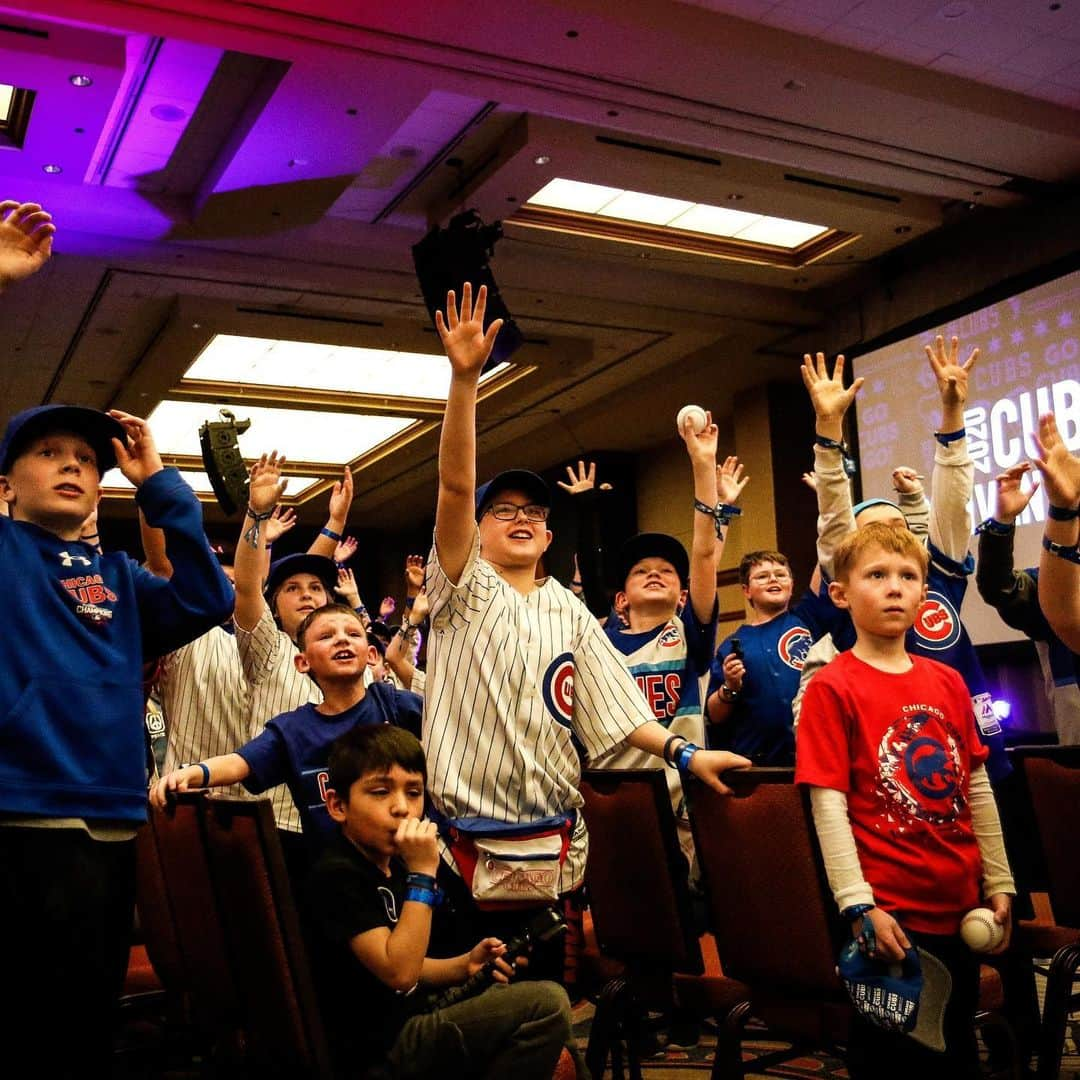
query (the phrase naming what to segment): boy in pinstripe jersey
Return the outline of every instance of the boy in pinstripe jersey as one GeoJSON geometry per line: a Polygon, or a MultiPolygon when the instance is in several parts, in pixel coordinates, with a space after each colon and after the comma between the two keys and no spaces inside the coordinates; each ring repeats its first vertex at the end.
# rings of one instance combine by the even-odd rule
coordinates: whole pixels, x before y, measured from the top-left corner
{"type": "MultiPolygon", "coordinates": [[[[434,541],[426,576],[431,618],[423,734],[430,772],[430,792],[436,811],[447,818],[484,817],[507,823],[522,823],[576,810],[582,803],[579,787],[582,754],[590,761],[626,742],[691,772],[716,789],[728,791],[720,778],[724,770],[749,764],[737,755],[700,749],[658,724],[621,658],[583,604],[552,578],[536,580],[537,566],[553,535],[546,527],[550,498],[542,478],[522,470],[505,471],[478,492],[475,481],[477,384],[502,322],[496,319],[484,332],[485,288],[481,287],[474,310],[471,285],[465,284],[459,312],[453,292],[449,294],[445,319],[440,311],[435,319],[452,371],[439,451],[439,488],[434,541]]],[[[573,893],[582,883],[587,852],[587,832],[578,814],[557,888],[562,897],[573,893]]],[[[471,929],[520,926],[521,911],[507,917],[476,916],[471,929]]]]}

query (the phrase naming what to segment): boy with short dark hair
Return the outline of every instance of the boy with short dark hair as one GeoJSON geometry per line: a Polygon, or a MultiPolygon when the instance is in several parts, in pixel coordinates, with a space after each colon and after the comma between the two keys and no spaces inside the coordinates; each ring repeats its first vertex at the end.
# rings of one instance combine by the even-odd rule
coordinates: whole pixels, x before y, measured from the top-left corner
{"type": "Polygon", "coordinates": [[[235,752],[178,769],[164,776],[153,789],[152,802],[164,807],[168,792],[241,783],[255,795],[283,783],[287,785],[300,814],[309,850],[318,849],[333,829],[324,801],[327,779],[326,756],[335,738],[356,726],[393,724],[419,731],[421,703],[417,696],[380,682],[365,686],[365,671],[375,656],[359,614],[346,605],[328,604],[310,612],[296,630],[295,670],[314,679],[323,694],[320,704],[308,703],[273,718],[259,735],[235,752]]]}
{"type": "Polygon", "coordinates": [[[927,551],[907,529],[874,522],[849,535],[835,550],[830,595],[836,605],[851,614],[857,642],[815,675],[804,693],[797,748],[796,781],[809,786],[815,825],[836,903],[868,955],[887,964],[901,960],[912,942],[936,956],[951,971],[952,995],[945,1013],[945,1052],[937,1055],[904,1036],[885,1031],[856,1016],[848,1049],[852,1077],[973,1077],[979,1075],[973,1023],[978,991],[979,962],[958,935],[962,916],[985,900],[1005,932],[998,953],[1008,945],[1014,887],[1005,854],[997,811],[984,766],[988,752],[978,738],[968,689],[956,671],[905,650],[905,637],[926,594],[927,551]]]}
{"type": "Polygon", "coordinates": [[[315,930],[314,950],[327,1025],[337,1060],[352,1075],[358,1070],[414,1077],[474,1076],[548,1080],[570,1035],[569,1000],[560,986],[549,982],[510,983],[516,957],[506,956],[506,946],[496,938],[484,938],[467,953],[444,959],[428,958],[439,858],[436,825],[423,819],[427,763],[418,740],[404,730],[386,727],[355,729],[339,738],[330,752],[327,808],[338,828],[312,873],[308,901],[315,930]],[[462,1001],[440,1008],[431,1006],[422,989],[455,986],[490,965],[495,984],[462,1001]]]}

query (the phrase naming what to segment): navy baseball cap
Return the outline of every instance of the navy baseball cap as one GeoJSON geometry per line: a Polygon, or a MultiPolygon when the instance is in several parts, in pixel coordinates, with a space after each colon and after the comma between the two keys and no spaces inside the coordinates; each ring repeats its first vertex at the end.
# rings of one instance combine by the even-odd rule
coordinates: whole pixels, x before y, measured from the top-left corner
{"type": "Polygon", "coordinates": [[[126,438],[125,430],[119,422],[104,412],[86,407],[50,404],[30,408],[16,414],[9,419],[0,447],[0,473],[6,474],[26,445],[34,439],[50,432],[69,431],[84,438],[95,451],[99,475],[116,466],[116,458],[111,439],[116,438],[124,442],[126,438]]]}
{"type": "Polygon", "coordinates": [[[643,559],[653,557],[662,558],[674,567],[681,583],[685,585],[689,578],[689,560],[686,550],[680,542],[670,535],[661,533],[640,533],[625,542],[620,551],[619,563],[620,579],[624,584],[633,567],[643,559]]]}
{"type": "Polygon", "coordinates": [[[499,494],[506,491],[520,491],[534,504],[550,508],[551,504],[551,494],[547,483],[536,473],[522,469],[512,469],[500,473],[476,489],[476,513],[478,520],[499,494]]]}
{"type": "Polygon", "coordinates": [[[943,1051],[945,1047],[943,1026],[945,1010],[951,994],[952,982],[950,972],[937,957],[923,949],[908,949],[902,962],[894,964],[872,958],[860,950],[857,941],[852,940],[841,951],[837,970],[854,1007],[862,1016],[883,1029],[907,1035],[932,1050],[943,1051]]]}
{"type": "Polygon", "coordinates": [[[264,592],[265,597],[270,600],[286,579],[298,574],[310,574],[320,579],[324,585],[328,596],[332,596],[337,582],[337,566],[330,557],[305,553],[297,553],[285,556],[273,562],[270,567],[264,592]]]}

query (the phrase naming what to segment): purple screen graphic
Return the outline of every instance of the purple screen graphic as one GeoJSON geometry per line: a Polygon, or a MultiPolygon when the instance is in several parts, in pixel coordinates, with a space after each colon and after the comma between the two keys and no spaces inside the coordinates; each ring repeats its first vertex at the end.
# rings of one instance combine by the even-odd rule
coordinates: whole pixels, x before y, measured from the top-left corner
{"type": "MultiPolygon", "coordinates": [[[[857,358],[853,371],[867,380],[856,403],[863,496],[888,496],[892,490],[891,471],[899,465],[913,466],[925,476],[929,498],[935,445],[933,434],[940,420],[940,399],[923,348],[938,334],[960,337],[961,361],[976,347],[981,351],[969,387],[964,419],[974,466],[974,489],[970,507],[972,527],[994,513],[996,476],[1010,466],[1030,460],[1034,450],[1031,440],[1041,413],[1053,411],[1069,450],[1080,451],[1080,270],[857,358]]],[[[975,643],[1011,641],[1020,636],[1009,628],[978,598],[973,579],[961,614],[975,643]]],[[[1017,524],[1015,555],[1018,568],[1038,565],[1046,501],[1040,488],[1017,524]]]]}

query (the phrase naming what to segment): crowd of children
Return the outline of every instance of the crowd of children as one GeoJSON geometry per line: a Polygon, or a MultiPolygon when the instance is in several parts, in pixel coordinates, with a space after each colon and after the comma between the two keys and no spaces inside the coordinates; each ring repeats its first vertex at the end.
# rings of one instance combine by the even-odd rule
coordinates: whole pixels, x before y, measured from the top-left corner
{"type": "MultiPolygon", "coordinates": [[[[486,290],[465,284],[436,322],[452,370],[439,447],[439,479],[431,553],[406,559],[407,596],[399,628],[367,615],[345,562],[356,546],[344,536],[353,492],[349,469],[331,493],[329,520],[307,552],[271,561],[272,544],[296,522],[281,506],[283,457],[268,451],[251,468],[249,502],[232,560],[209,548],[197,500],[175,471],[163,467],[146,422],[129,414],[47,404],[10,417],[0,447],[2,570],[21,625],[4,654],[5,720],[0,737],[0,848],[19,871],[0,883],[0,916],[10,928],[21,996],[3,1020],[19,1038],[39,1038],[45,1075],[66,1076],[103,1066],[129,942],[134,890],[132,838],[147,809],[142,667],[151,660],[168,727],[166,766],[150,786],[150,804],[165,809],[173,792],[205,787],[272,798],[287,865],[299,896],[337,1058],[349,1075],[549,1075],[571,1036],[562,943],[511,956],[505,944],[531,910],[557,906],[571,922],[581,912],[588,843],[580,790],[581,768],[665,767],[688,864],[694,860],[683,784],[690,775],[724,793],[728,769],[793,763],[796,783],[808,785],[816,830],[838,908],[868,959],[897,963],[915,946],[940,960],[952,979],[942,1052],[856,1018],[848,1050],[851,1076],[974,1076],[978,962],[957,934],[963,913],[985,902],[1009,939],[1014,889],[991,785],[1007,784],[1009,768],[984,674],[962,623],[948,653],[922,640],[920,615],[929,596],[957,612],[974,567],[969,551],[972,471],[962,417],[975,351],[961,364],[957,340],[926,349],[943,407],[929,508],[915,472],[894,472],[897,497],[852,504],[842,424],[862,380],[843,385],[843,359],[804,358],[802,374],[816,418],[814,485],[818,501],[818,565],[803,597],[793,606],[794,574],[783,552],[754,550],[738,566],[750,618],[716,648],[718,563],[747,480],[734,457],[717,463],[717,425],[688,417],[679,432],[691,463],[691,550],[662,532],[626,538],[605,615],[540,569],[551,540],[551,489],[537,473],[515,468],[476,484],[476,389],[501,325],[485,324],[486,290]],[[116,464],[137,489],[147,565],[99,548],[94,525],[101,474],[116,464]],[[485,971],[487,987],[449,1003],[433,992],[485,971]],[[73,1037],[55,1041],[45,1030],[60,1010],[73,1037]],[[429,626],[425,667],[418,663],[421,626],[429,626]]],[[[1026,504],[1021,467],[999,478],[996,515],[981,527],[979,587],[1009,622],[1047,645],[1057,670],[1074,674],[1080,635],[1077,541],[1080,466],[1047,416],[1036,461],[1051,501],[1042,567],[1018,573],[1011,565],[1011,527],[1026,504]]],[[[34,272],[48,259],[54,227],[38,205],[0,203],[0,288],[34,272]]],[[[594,487],[595,472],[581,463],[564,488],[577,494],[594,487]]]]}

